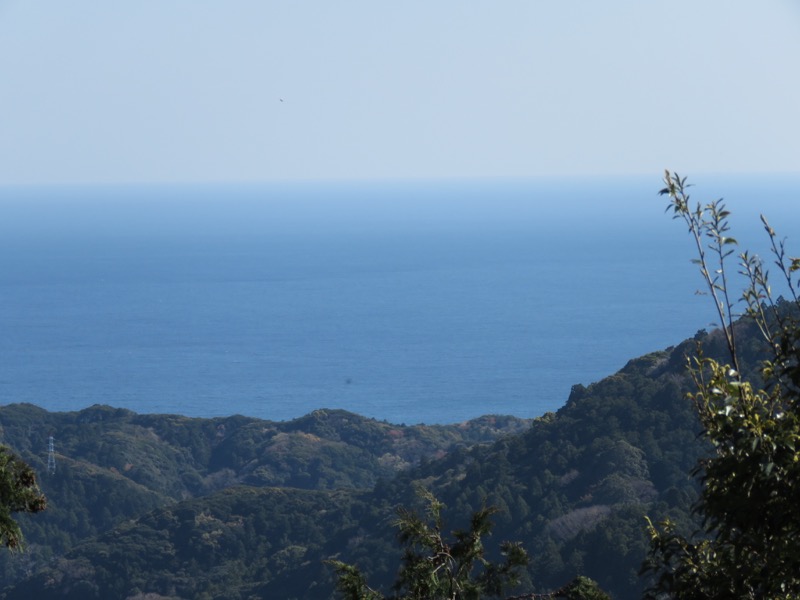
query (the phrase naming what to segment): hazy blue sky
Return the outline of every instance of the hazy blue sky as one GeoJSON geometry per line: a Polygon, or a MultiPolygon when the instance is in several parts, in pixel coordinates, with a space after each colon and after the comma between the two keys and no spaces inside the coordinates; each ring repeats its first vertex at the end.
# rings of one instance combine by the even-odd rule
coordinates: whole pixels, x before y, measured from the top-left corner
{"type": "Polygon", "coordinates": [[[227,181],[298,179],[404,178],[659,173],[666,166],[686,173],[800,171],[800,7],[798,0],[490,0],[318,1],[92,0],[0,0],[0,183],[227,181]]]}

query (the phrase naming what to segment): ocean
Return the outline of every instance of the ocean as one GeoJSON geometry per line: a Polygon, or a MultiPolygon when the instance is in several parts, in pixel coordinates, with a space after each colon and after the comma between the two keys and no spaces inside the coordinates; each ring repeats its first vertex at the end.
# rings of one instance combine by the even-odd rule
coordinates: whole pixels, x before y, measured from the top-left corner
{"type": "MultiPolygon", "coordinates": [[[[649,177],[480,181],[291,183],[218,185],[4,187],[0,195],[0,403],[29,402],[52,411],[72,411],[100,403],[147,413],[173,413],[205,417],[239,414],[273,420],[293,419],[319,408],[339,408],[395,423],[456,423],[488,413],[535,417],[564,405],[573,384],[589,384],[620,369],[631,358],[678,343],[715,320],[710,298],[694,293],[702,286],[684,224],[669,219],[658,174],[649,177]]],[[[741,246],[766,253],[756,214],[765,211],[781,234],[798,240],[797,204],[800,176],[696,177],[698,200],[725,196],[741,246]]]]}

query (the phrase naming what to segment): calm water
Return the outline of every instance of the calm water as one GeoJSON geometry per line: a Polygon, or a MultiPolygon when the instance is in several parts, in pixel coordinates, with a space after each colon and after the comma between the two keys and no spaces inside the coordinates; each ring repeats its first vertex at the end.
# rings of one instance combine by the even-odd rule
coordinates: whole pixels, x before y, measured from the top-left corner
{"type": "MultiPolygon", "coordinates": [[[[629,358],[677,343],[712,321],[708,299],[693,294],[700,284],[684,227],[665,216],[657,177],[644,179],[565,181],[175,187],[0,189],[0,403],[31,402],[51,410],[75,410],[100,402],[144,412],[170,412],[198,416],[241,414],[279,420],[297,417],[317,408],[341,408],[392,422],[452,423],[492,412],[533,417],[563,405],[574,383],[590,383],[621,368],[629,358]]],[[[763,209],[790,239],[797,227],[798,177],[703,181],[697,198],[727,197],[743,242],[758,249],[754,214],[763,209]]]]}

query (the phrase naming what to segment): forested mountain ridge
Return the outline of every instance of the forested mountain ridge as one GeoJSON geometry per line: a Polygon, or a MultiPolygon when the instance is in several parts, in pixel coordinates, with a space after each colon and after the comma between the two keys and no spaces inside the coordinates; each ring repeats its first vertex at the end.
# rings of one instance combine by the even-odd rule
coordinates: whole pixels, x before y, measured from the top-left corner
{"type": "Polygon", "coordinates": [[[317,490],[371,488],[379,478],[387,478],[425,458],[448,452],[455,446],[485,443],[527,429],[531,420],[491,415],[456,425],[408,426],[380,422],[340,410],[319,410],[293,421],[275,422],[240,416],[210,419],[190,418],[177,415],[140,415],[128,410],[97,405],[77,412],[54,413],[26,403],[0,406],[0,439],[39,471],[39,482],[48,499],[48,510],[35,516],[20,516],[28,547],[25,555],[0,555],[0,565],[6,585],[42,566],[42,560],[60,555],[79,541],[103,533],[119,523],[145,514],[154,509],[238,485],[273,486],[317,490]],[[55,438],[56,473],[47,473],[47,447],[50,434],[55,438]]]}
{"type": "Polygon", "coordinates": [[[527,429],[530,420],[513,417],[487,416],[456,425],[408,426],[380,422],[340,410],[319,410],[292,421],[276,422],[240,416],[210,419],[192,418],[175,415],[141,415],[128,410],[98,405],[77,412],[53,413],[29,404],[0,406],[0,439],[41,471],[45,470],[47,442],[50,435],[55,436],[57,460],[75,460],[104,469],[176,499],[196,496],[237,483],[320,489],[339,487],[369,487],[380,477],[387,477],[439,451],[445,452],[455,445],[481,443],[527,429]]]}
{"type": "MultiPolygon", "coordinates": [[[[243,487],[232,487],[166,506],[79,545],[43,570],[5,591],[5,598],[136,598],[148,593],[150,598],[333,598],[333,575],[322,561],[332,557],[358,565],[378,586],[390,582],[394,575],[399,554],[391,524],[396,507],[414,505],[414,487],[423,484],[447,504],[446,521],[456,530],[484,501],[497,506],[495,540],[520,540],[533,558],[523,589],[545,591],[556,589],[580,573],[592,577],[616,598],[638,598],[644,583],[637,573],[647,549],[644,515],[657,519],[667,514],[677,523],[691,529],[690,508],[698,489],[689,472],[706,449],[698,436],[700,428],[692,406],[685,396],[692,385],[685,371],[686,356],[695,350],[695,340],[688,340],[677,347],[633,359],[617,373],[587,387],[575,386],[565,406],[534,421],[524,432],[503,437],[490,444],[453,446],[447,453],[433,453],[420,464],[379,480],[370,491],[336,490],[336,483],[321,491],[243,487]]],[[[760,345],[750,325],[740,325],[740,339],[752,364],[760,355],[760,345]]],[[[698,333],[708,354],[716,354],[720,343],[718,333],[698,333]]],[[[316,432],[325,426],[318,413],[308,416],[316,432]]],[[[171,489],[166,483],[158,493],[168,497],[171,489]]],[[[42,515],[24,521],[26,529],[42,515]]]]}

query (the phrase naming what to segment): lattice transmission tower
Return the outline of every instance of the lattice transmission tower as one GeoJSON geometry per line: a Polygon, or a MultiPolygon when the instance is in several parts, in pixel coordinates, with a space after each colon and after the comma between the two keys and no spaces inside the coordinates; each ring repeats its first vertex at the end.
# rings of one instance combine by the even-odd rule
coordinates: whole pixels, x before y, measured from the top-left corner
{"type": "Polygon", "coordinates": [[[54,474],[56,471],[56,465],[54,447],[54,438],[51,434],[48,441],[48,457],[47,470],[48,474],[54,474]]]}

